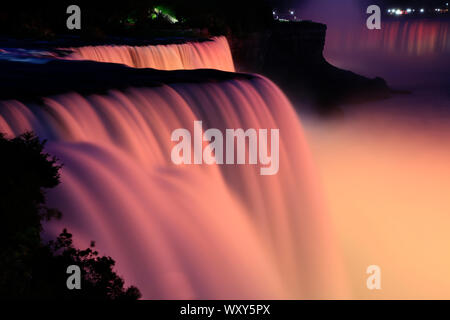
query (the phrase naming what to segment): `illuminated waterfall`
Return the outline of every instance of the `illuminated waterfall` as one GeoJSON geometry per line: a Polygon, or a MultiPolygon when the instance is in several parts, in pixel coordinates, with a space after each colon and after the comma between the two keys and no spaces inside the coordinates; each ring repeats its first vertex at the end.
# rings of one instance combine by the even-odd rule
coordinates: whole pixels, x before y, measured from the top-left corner
{"type": "MultiPolygon", "coordinates": [[[[83,248],[95,239],[99,251],[114,258],[118,272],[130,284],[138,286],[144,298],[259,299],[282,298],[337,298],[347,296],[346,281],[327,214],[322,205],[308,149],[297,114],[283,93],[269,80],[258,75],[244,77],[236,75],[233,80],[170,83],[153,87],[112,90],[103,94],[82,95],[72,92],[44,98],[42,103],[25,103],[18,100],[0,101],[0,131],[12,137],[31,129],[42,139],[48,139],[46,150],[64,163],[60,185],[49,193],[49,203],[63,211],[63,219],[46,224],[46,232],[55,237],[65,226],[74,234],[76,245],[83,248]],[[203,121],[203,129],[216,128],[223,132],[227,129],[280,129],[279,172],[271,176],[261,176],[258,165],[174,165],[171,160],[171,151],[175,143],[171,141],[171,133],[178,128],[192,129],[195,120],[203,121]]],[[[76,48],[70,59],[86,59],[104,62],[115,62],[138,68],[177,69],[210,68],[234,71],[233,63],[226,37],[220,37],[206,42],[177,45],[140,47],[106,46],[76,48]]]]}
{"type": "Polygon", "coordinates": [[[366,16],[360,14],[368,8],[356,0],[315,0],[306,2],[299,8],[299,14],[302,19],[315,21],[327,24],[327,36],[325,49],[333,53],[362,51],[371,52],[377,55],[384,54],[391,55],[397,55],[402,58],[406,56],[418,56],[450,54],[450,23],[444,19],[437,20],[421,18],[398,17],[394,20],[388,19],[382,19],[382,26],[380,30],[369,30],[366,26],[366,16]]]}
{"type": "Polygon", "coordinates": [[[392,55],[397,55],[402,57],[435,55],[446,54],[450,53],[450,25],[448,22],[436,21],[419,20],[417,21],[397,21],[385,22],[381,30],[375,30],[361,29],[357,32],[356,29],[332,31],[328,32],[327,44],[327,48],[332,51],[346,51],[350,52],[359,51],[374,52],[392,55]],[[355,32],[360,33],[355,42],[355,32]]]}
{"type": "Polygon", "coordinates": [[[269,80],[255,75],[251,80],[235,80],[198,84],[174,84],[153,88],[129,89],[124,92],[112,90],[107,94],[82,96],[75,92],[46,98],[42,106],[29,105],[13,100],[0,102],[0,130],[14,136],[32,128],[41,138],[48,138],[47,151],[57,156],[64,163],[61,185],[50,193],[50,204],[63,210],[64,218],[47,226],[47,231],[55,235],[65,226],[76,235],[77,245],[83,246],[95,239],[101,253],[111,255],[117,262],[118,272],[131,284],[136,284],[147,298],[296,298],[341,297],[346,294],[344,278],[327,216],[322,208],[307,147],[298,117],[283,93],[269,80]],[[177,166],[171,163],[171,132],[178,128],[191,128],[195,119],[202,119],[204,128],[280,128],[280,170],[276,176],[260,176],[258,168],[249,165],[239,166],[177,166]]]}
{"type": "Polygon", "coordinates": [[[163,70],[194,69],[215,69],[232,72],[235,71],[232,57],[226,37],[215,37],[208,41],[198,42],[190,42],[182,44],[139,46],[88,46],[70,49],[74,52],[67,59],[82,60],[91,60],[101,62],[118,63],[137,68],[151,68],[163,70]]]}
{"type": "Polygon", "coordinates": [[[397,22],[386,23],[381,32],[369,34],[366,40],[365,48],[369,48],[382,49],[392,54],[397,53],[405,54],[415,56],[421,56],[425,55],[450,53],[449,23],[437,21],[407,21],[403,23],[397,22]]]}

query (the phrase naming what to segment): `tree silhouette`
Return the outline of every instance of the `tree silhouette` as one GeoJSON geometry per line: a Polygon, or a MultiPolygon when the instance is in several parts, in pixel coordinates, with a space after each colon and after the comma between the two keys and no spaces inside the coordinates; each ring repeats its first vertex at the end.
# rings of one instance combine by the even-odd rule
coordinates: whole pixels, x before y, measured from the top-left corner
{"type": "Polygon", "coordinates": [[[19,0],[2,4],[2,12],[0,12],[0,34],[17,37],[54,39],[63,34],[77,35],[89,38],[101,38],[106,35],[147,36],[149,31],[160,28],[166,29],[168,25],[167,18],[162,18],[161,14],[155,18],[155,8],[162,6],[169,12],[174,15],[184,28],[208,28],[212,34],[222,34],[228,31],[239,32],[254,31],[268,26],[272,21],[272,8],[268,0],[233,0],[221,1],[199,0],[131,0],[112,3],[106,0],[91,1],[85,0],[80,0],[75,3],[81,7],[82,21],[81,30],[68,31],[66,25],[67,14],[65,9],[74,2],[67,0],[57,1],[43,0],[36,2],[25,3],[19,0]]]}
{"type": "Polygon", "coordinates": [[[56,186],[60,183],[59,171],[61,167],[57,159],[44,152],[45,141],[41,142],[33,133],[26,133],[10,140],[0,133],[0,291],[0,297],[16,298],[99,299],[139,299],[140,291],[134,287],[124,288],[124,281],[113,270],[115,263],[112,258],[99,256],[92,243],[90,248],[80,250],[73,247],[71,234],[64,230],[57,239],[46,243],[41,239],[42,225],[43,221],[61,217],[61,213],[55,209],[47,207],[45,191],[56,186]],[[69,265],[78,265],[82,271],[82,290],[68,290],[66,283],[67,276],[66,271],[69,265]]]}

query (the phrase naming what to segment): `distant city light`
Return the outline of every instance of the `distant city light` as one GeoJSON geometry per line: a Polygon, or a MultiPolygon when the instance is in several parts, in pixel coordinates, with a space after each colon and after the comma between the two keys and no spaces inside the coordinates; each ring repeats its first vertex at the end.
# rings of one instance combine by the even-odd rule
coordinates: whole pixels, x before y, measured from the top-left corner
{"type": "Polygon", "coordinates": [[[282,22],[294,22],[301,21],[301,19],[296,15],[296,11],[292,9],[285,10],[281,10],[276,8],[272,8],[273,19],[282,22]]]}
{"type": "MultiPolygon", "coordinates": [[[[426,8],[416,8],[418,9],[413,8],[399,9],[395,8],[391,8],[386,10],[389,15],[396,15],[398,16],[403,15],[416,14],[416,10],[418,14],[419,12],[422,14],[426,12],[426,8]]],[[[449,8],[435,8],[434,11],[437,14],[445,14],[449,12],[449,8]]],[[[448,3],[445,3],[446,6],[448,6],[448,3]]]]}

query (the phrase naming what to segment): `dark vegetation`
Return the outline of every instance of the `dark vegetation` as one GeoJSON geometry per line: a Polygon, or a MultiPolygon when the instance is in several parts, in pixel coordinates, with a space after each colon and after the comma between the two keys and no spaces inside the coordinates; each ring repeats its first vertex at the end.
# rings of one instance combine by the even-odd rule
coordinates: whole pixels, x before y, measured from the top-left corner
{"type": "Polygon", "coordinates": [[[60,183],[59,171],[61,167],[56,159],[43,151],[44,144],[30,132],[13,139],[7,139],[0,133],[0,220],[0,298],[75,299],[123,299],[134,300],[140,297],[139,289],[133,287],[125,288],[123,280],[113,271],[115,261],[109,257],[98,256],[93,242],[90,248],[83,250],[75,249],[72,243],[72,235],[65,230],[55,240],[45,243],[41,237],[43,221],[60,218],[61,214],[58,210],[47,207],[45,191],[56,186],[60,183]],[[68,290],[66,284],[67,277],[66,270],[69,265],[78,265],[82,270],[81,290],[68,290]]]}
{"type": "Polygon", "coordinates": [[[81,36],[93,39],[103,38],[108,35],[137,36],[162,35],[162,29],[172,30],[175,35],[176,31],[183,32],[190,28],[205,29],[210,35],[245,32],[251,32],[267,27],[272,21],[271,9],[264,0],[247,0],[243,1],[235,0],[220,1],[202,0],[131,0],[114,2],[103,0],[94,1],[86,0],[70,1],[66,0],[58,1],[42,0],[25,4],[21,1],[16,1],[3,4],[0,13],[0,34],[7,36],[49,39],[66,34],[81,36]],[[66,20],[68,16],[66,12],[67,7],[73,3],[81,7],[82,27],[80,31],[68,31],[66,27],[66,20]],[[164,18],[165,14],[175,17],[179,23],[173,24],[164,18]],[[155,12],[155,8],[159,8],[158,12],[155,12]]]}

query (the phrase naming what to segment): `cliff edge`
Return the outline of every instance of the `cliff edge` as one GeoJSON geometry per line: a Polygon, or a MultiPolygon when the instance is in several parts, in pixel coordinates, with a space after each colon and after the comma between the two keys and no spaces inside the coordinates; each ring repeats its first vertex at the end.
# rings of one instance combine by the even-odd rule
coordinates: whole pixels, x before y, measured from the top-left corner
{"type": "Polygon", "coordinates": [[[299,22],[282,22],[274,23],[272,27],[264,32],[251,33],[246,35],[232,36],[230,42],[232,53],[238,71],[259,73],[268,77],[279,85],[293,101],[308,101],[320,112],[332,112],[338,109],[341,104],[357,103],[389,97],[391,91],[385,81],[379,77],[371,79],[346,70],[340,69],[327,62],[323,55],[327,26],[323,24],[307,21],[299,22]]]}

